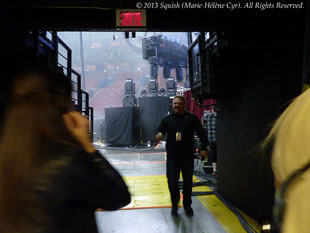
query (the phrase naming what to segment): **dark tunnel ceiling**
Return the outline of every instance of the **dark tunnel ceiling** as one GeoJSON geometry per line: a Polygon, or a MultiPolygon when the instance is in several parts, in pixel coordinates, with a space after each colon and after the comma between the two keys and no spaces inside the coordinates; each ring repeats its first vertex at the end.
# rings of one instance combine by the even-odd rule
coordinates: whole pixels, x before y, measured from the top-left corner
{"type": "MultiPolygon", "coordinates": [[[[139,0],[129,0],[125,1],[115,0],[107,0],[102,1],[88,0],[47,1],[37,0],[23,1],[5,0],[0,2],[0,26],[5,29],[19,28],[34,29],[56,30],[61,31],[80,31],[84,30],[105,31],[115,31],[115,9],[137,9],[136,4],[139,0]]],[[[283,9],[263,10],[255,9],[250,10],[208,9],[172,9],[168,10],[160,9],[151,9],[147,11],[147,31],[205,31],[216,30],[220,31],[231,30],[273,30],[281,28],[286,29],[299,27],[304,28],[304,21],[305,10],[295,9],[283,9]]],[[[183,2],[181,1],[147,1],[150,2],[164,2],[168,4],[172,2],[183,2]]],[[[218,3],[226,3],[229,1],[215,1],[218,3]]],[[[193,3],[198,1],[189,1],[193,3]]]]}

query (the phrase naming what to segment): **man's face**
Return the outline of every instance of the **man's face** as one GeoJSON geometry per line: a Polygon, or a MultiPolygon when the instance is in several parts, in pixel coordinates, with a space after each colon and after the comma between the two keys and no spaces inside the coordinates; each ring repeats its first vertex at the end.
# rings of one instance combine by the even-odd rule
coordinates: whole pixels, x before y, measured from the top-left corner
{"type": "Polygon", "coordinates": [[[182,99],[178,98],[177,98],[173,100],[173,109],[175,113],[181,115],[183,114],[185,109],[185,105],[182,99]]]}

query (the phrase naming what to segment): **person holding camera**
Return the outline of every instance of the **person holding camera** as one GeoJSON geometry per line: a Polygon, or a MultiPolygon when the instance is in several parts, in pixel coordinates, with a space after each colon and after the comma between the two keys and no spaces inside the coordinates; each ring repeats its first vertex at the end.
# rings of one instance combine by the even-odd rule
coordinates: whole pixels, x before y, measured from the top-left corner
{"type": "Polygon", "coordinates": [[[1,133],[0,148],[0,225],[2,233],[62,233],[74,232],[79,233],[97,233],[95,214],[96,209],[116,210],[130,203],[131,198],[127,186],[121,176],[101,154],[93,147],[89,133],[89,122],[81,113],[73,110],[71,94],[71,81],[66,77],[43,68],[33,68],[18,75],[13,82],[11,99],[5,114],[5,119],[1,133]]]}

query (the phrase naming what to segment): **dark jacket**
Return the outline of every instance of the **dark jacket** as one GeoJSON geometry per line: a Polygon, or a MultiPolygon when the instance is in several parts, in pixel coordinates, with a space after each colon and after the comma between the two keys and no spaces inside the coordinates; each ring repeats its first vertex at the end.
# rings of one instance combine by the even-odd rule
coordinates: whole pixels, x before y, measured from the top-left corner
{"type": "Polygon", "coordinates": [[[178,115],[173,113],[163,118],[158,128],[158,132],[165,134],[167,133],[167,140],[166,147],[167,153],[172,154],[179,154],[179,156],[187,156],[194,157],[194,133],[196,132],[200,139],[201,143],[202,150],[206,150],[207,144],[207,137],[198,118],[193,114],[185,111],[183,115],[178,115]],[[179,132],[182,134],[182,141],[176,141],[176,133],[179,132]]]}
{"type": "Polygon", "coordinates": [[[126,185],[120,175],[99,152],[88,154],[82,150],[79,153],[69,153],[52,162],[44,168],[41,176],[36,178],[34,187],[40,201],[42,217],[36,217],[37,225],[32,233],[95,233],[99,232],[97,230],[94,212],[98,207],[107,210],[116,210],[130,203],[130,194],[126,185]]]}

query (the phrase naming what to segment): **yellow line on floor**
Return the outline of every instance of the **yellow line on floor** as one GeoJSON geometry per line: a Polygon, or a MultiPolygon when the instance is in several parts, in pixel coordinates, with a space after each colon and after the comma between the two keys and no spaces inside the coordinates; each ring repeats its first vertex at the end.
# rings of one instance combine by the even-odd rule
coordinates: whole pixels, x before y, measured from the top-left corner
{"type": "MultiPolygon", "coordinates": [[[[168,188],[166,175],[151,175],[149,176],[136,176],[124,177],[124,179],[129,188],[131,195],[131,203],[122,209],[124,209],[159,208],[171,208],[170,194],[168,188]]],[[[182,207],[182,205],[179,206],[182,207]]]]}
{"type": "MultiPolygon", "coordinates": [[[[205,195],[201,196],[197,196],[197,198],[202,204],[214,217],[227,233],[241,233],[246,232],[241,225],[236,215],[229,209],[214,195],[205,195]]],[[[259,227],[256,221],[247,216],[239,210],[239,211],[251,226],[258,232],[260,232],[259,227]]],[[[193,187],[193,191],[212,191],[209,187],[205,186],[196,186],[198,187],[193,187]]],[[[195,176],[194,178],[195,181],[199,181],[195,176]]]]}
{"type": "Polygon", "coordinates": [[[163,164],[167,162],[165,161],[147,161],[143,162],[128,162],[114,163],[110,163],[113,165],[124,165],[139,164],[163,164]]]}
{"type": "Polygon", "coordinates": [[[154,154],[161,155],[159,154],[163,154],[166,152],[140,152],[136,153],[126,153],[128,154],[124,153],[120,154],[122,153],[115,154],[111,153],[103,153],[104,155],[111,156],[128,156],[139,155],[143,154],[142,155],[154,154]]]}
{"type": "MultiPolygon", "coordinates": [[[[123,208],[125,210],[136,209],[159,208],[171,208],[170,196],[167,183],[167,179],[165,175],[150,175],[148,176],[136,176],[124,177],[124,179],[129,188],[131,195],[132,200],[131,203],[123,208]]],[[[241,233],[245,232],[235,214],[229,209],[214,195],[205,195],[201,196],[196,196],[201,203],[213,216],[216,220],[224,229],[228,233],[241,233]]],[[[240,211],[240,212],[244,217],[257,232],[259,232],[259,227],[257,223],[252,219],[240,211]]],[[[205,186],[200,186],[196,187],[193,187],[193,191],[212,191],[209,187],[205,186]]],[[[194,182],[199,182],[200,180],[194,176],[193,178],[194,182]]],[[[180,207],[183,205],[179,205],[180,207]]]]}

